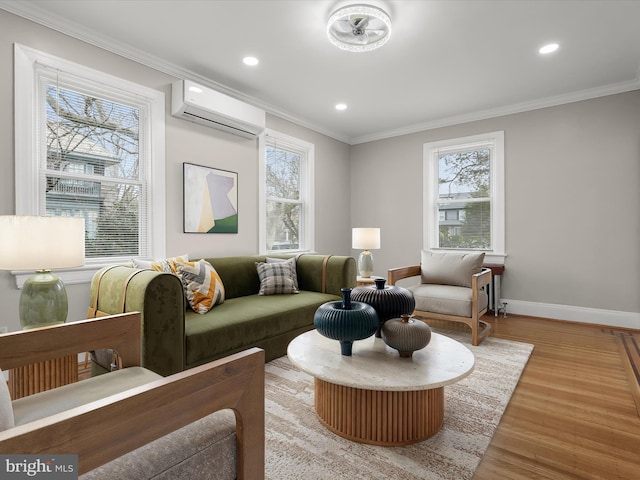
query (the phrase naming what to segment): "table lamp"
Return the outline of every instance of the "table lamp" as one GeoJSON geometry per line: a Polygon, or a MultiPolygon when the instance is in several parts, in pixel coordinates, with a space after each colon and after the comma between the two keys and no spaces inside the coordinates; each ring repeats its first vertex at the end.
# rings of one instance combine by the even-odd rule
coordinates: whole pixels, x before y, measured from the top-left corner
{"type": "Polygon", "coordinates": [[[36,270],[35,274],[25,281],[20,298],[19,311],[21,326],[25,329],[66,322],[68,310],[67,294],[62,280],[51,272],[52,269],[77,267],[84,265],[85,241],[84,219],[67,217],[11,216],[0,216],[0,269],[9,270],[36,270]]]}
{"type": "Polygon", "coordinates": [[[358,272],[361,277],[368,278],[373,274],[373,256],[370,251],[372,249],[380,249],[380,228],[352,228],[352,248],[357,249],[363,249],[358,258],[358,272]]]}

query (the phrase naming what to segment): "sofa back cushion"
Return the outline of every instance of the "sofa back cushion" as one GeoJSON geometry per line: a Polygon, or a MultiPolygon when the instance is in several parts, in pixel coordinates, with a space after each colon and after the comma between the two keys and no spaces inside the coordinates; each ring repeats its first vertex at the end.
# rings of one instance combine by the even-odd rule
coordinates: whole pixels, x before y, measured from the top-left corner
{"type": "Polygon", "coordinates": [[[472,274],[481,273],[485,252],[469,254],[447,253],[435,253],[424,250],[422,251],[421,274],[421,283],[428,284],[438,284],[467,287],[471,287],[472,274]]]}
{"type": "Polygon", "coordinates": [[[256,268],[256,262],[265,262],[265,256],[254,255],[256,256],[243,256],[212,258],[205,259],[214,267],[221,279],[225,289],[225,298],[233,298],[250,295],[258,294],[260,287],[260,280],[256,268]]]}

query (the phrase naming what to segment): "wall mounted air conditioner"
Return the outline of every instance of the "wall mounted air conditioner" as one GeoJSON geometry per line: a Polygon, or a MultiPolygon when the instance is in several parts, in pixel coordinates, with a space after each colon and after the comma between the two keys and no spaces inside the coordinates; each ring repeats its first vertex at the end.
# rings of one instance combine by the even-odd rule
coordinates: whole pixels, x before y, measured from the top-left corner
{"type": "Polygon", "coordinates": [[[231,133],[247,138],[256,138],[265,128],[265,111],[221,93],[188,80],[177,80],[172,85],[172,115],[187,120],[231,133]]]}

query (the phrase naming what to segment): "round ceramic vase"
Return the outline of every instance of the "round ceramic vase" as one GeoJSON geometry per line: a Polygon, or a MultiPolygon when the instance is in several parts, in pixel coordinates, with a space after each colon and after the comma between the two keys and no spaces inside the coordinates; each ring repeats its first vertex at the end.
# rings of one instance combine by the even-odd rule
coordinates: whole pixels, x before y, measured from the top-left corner
{"type": "Polygon", "coordinates": [[[381,331],[380,327],[389,319],[399,317],[404,314],[412,314],[415,309],[415,299],[412,293],[407,289],[397,286],[385,286],[386,279],[375,279],[375,286],[361,286],[354,288],[350,298],[354,301],[363,302],[373,306],[378,315],[380,323],[379,327],[376,332],[376,337],[381,337],[381,331]]]}
{"type": "Polygon", "coordinates": [[[318,307],[314,316],[314,325],[318,332],[326,337],[340,342],[341,354],[345,356],[351,356],[353,341],[367,338],[374,334],[378,328],[379,322],[378,316],[374,308],[366,303],[351,301],[351,288],[344,288],[342,292],[342,301],[327,302],[318,307]]]}
{"type": "Polygon", "coordinates": [[[381,330],[382,337],[385,343],[392,348],[398,350],[400,357],[407,358],[412,357],[413,352],[421,349],[427,346],[431,338],[431,331],[429,326],[422,321],[411,318],[411,315],[403,314],[401,318],[397,318],[391,319],[384,323],[381,330]]]}

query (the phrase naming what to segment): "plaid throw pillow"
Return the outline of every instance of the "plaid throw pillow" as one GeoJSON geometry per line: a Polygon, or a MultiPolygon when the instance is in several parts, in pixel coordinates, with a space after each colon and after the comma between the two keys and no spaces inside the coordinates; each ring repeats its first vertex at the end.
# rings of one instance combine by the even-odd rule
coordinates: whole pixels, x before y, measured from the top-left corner
{"type": "Polygon", "coordinates": [[[299,293],[299,292],[293,280],[292,264],[287,262],[275,263],[256,262],[256,266],[260,281],[260,289],[257,295],[290,294],[299,293]]]}
{"type": "Polygon", "coordinates": [[[283,259],[271,257],[266,257],[266,263],[286,263],[290,264],[292,273],[292,279],[294,283],[295,289],[299,289],[297,277],[296,262],[296,256],[289,259],[283,259]]]}

